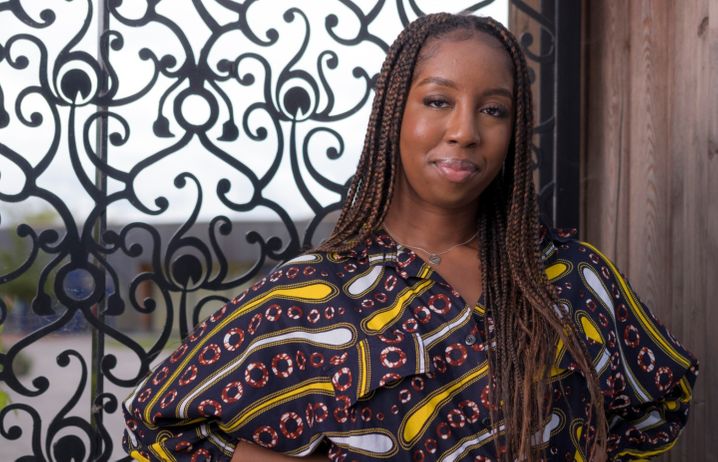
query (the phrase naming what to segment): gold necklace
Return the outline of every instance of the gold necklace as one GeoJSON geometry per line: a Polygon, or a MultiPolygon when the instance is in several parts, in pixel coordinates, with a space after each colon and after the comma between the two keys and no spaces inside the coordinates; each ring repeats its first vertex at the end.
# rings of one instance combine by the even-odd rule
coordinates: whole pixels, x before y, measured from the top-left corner
{"type": "Polygon", "coordinates": [[[457,247],[467,244],[475,239],[478,235],[478,230],[468,239],[462,242],[456,244],[444,250],[438,252],[434,252],[415,245],[407,245],[400,242],[394,237],[394,235],[388,228],[384,223],[383,227],[396,243],[403,247],[407,247],[413,249],[419,250],[423,252],[428,255],[428,259],[429,263],[435,266],[439,265],[441,263],[441,259],[440,255],[445,254],[457,247]]]}

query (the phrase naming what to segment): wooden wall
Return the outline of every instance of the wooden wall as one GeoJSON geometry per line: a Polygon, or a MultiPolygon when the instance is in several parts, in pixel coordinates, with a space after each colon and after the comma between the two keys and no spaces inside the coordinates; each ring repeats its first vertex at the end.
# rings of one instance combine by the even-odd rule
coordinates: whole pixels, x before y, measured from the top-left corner
{"type": "Polygon", "coordinates": [[[701,361],[701,370],[689,425],[675,451],[661,460],[680,461],[718,461],[718,305],[718,217],[718,0],[647,0],[613,1],[591,0],[585,2],[585,132],[582,235],[616,260],[646,304],[701,361]]]}

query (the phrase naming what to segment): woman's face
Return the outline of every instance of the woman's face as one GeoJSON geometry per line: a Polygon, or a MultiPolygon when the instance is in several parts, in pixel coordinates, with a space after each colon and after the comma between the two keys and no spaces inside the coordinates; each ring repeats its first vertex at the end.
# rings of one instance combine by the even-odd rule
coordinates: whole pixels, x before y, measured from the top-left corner
{"type": "Polygon", "coordinates": [[[484,33],[473,33],[469,38],[448,36],[428,41],[423,48],[414,74],[402,120],[400,135],[401,169],[395,194],[408,194],[419,205],[423,204],[444,209],[476,208],[479,196],[499,172],[508,149],[512,132],[513,96],[513,78],[510,58],[496,39],[484,33]]]}

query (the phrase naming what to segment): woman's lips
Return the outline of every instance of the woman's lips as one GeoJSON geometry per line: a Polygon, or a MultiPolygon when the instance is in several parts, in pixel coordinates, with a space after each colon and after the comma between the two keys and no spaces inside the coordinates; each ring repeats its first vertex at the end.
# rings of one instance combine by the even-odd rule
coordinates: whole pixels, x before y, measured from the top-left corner
{"type": "Polygon", "coordinates": [[[471,161],[459,159],[441,159],[433,162],[442,175],[444,175],[449,181],[459,183],[467,180],[471,176],[478,172],[478,166],[471,161]]]}

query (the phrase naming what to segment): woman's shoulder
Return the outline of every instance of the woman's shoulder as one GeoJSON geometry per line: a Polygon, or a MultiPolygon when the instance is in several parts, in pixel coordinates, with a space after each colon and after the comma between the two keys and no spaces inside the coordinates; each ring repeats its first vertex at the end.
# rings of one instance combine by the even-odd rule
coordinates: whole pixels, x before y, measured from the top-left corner
{"type": "MultiPolygon", "coordinates": [[[[604,378],[612,375],[606,370],[612,365],[615,370],[617,361],[631,363],[633,367],[650,372],[658,364],[675,370],[677,378],[685,374],[685,370],[695,368],[695,360],[669,332],[634,290],[629,281],[611,260],[592,244],[577,239],[575,231],[547,229],[543,238],[542,249],[547,277],[557,290],[560,311],[571,319],[579,334],[585,338],[588,351],[593,360],[598,375],[604,378]]],[[[663,377],[652,377],[651,391],[659,382],[661,388],[668,389],[668,385],[662,383],[663,377]]]]}
{"type": "Polygon", "coordinates": [[[540,249],[542,260],[546,263],[559,259],[567,260],[580,259],[594,249],[591,245],[579,239],[577,230],[574,228],[554,228],[542,225],[540,233],[540,249]]]}
{"type": "Polygon", "coordinates": [[[623,280],[625,277],[612,260],[599,249],[591,243],[578,239],[576,230],[572,228],[565,229],[544,227],[542,230],[540,251],[542,260],[548,277],[551,282],[556,282],[571,275],[580,279],[584,284],[589,282],[586,278],[593,280],[593,273],[605,280],[623,280]]]}
{"type": "Polygon", "coordinates": [[[603,317],[603,310],[596,310],[597,306],[606,307],[607,313],[614,314],[617,306],[630,301],[638,305],[638,299],[624,275],[616,266],[613,261],[592,244],[578,239],[576,229],[559,229],[545,227],[542,233],[541,253],[547,278],[554,285],[564,310],[572,313],[575,319],[577,311],[586,311],[590,317],[599,316],[604,325],[608,324],[603,317]]]}
{"type": "Polygon", "coordinates": [[[363,274],[372,263],[354,249],[342,252],[316,250],[312,249],[304,252],[288,260],[281,262],[230,300],[225,308],[240,317],[266,311],[271,312],[270,308],[279,307],[290,317],[298,321],[307,316],[306,310],[312,312],[324,306],[346,304],[346,285],[358,274],[363,274]]]}

